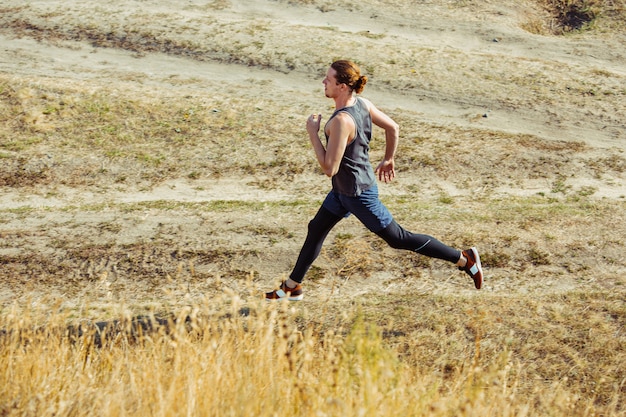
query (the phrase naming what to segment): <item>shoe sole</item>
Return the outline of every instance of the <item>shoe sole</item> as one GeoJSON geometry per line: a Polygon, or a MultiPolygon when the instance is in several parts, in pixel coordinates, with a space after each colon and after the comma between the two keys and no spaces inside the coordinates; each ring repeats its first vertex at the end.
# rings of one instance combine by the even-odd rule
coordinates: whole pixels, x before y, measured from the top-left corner
{"type": "Polygon", "coordinates": [[[271,298],[265,297],[266,301],[276,301],[288,299],[286,300],[291,301],[301,301],[303,298],[303,293],[301,290],[299,295],[292,295],[291,293],[287,293],[285,292],[281,289],[280,289],[273,292],[278,298],[271,298]]]}
{"type": "Polygon", "coordinates": [[[274,299],[266,298],[264,299],[268,302],[271,302],[285,300],[285,299],[288,301],[300,301],[303,299],[303,295],[298,295],[300,296],[292,297],[286,297],[274,299]]]}

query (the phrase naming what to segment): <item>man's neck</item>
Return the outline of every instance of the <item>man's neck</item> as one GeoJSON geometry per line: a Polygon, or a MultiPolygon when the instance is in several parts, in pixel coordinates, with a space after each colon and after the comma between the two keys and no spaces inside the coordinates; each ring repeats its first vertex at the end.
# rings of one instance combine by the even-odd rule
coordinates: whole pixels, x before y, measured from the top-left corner
{"type": "Polygon", "coordinates": [[[356,97],[351,94],[350,95],[342,96],[335,98],[335,109],[339,109],[353,105],[356,101],[356,97]]]}

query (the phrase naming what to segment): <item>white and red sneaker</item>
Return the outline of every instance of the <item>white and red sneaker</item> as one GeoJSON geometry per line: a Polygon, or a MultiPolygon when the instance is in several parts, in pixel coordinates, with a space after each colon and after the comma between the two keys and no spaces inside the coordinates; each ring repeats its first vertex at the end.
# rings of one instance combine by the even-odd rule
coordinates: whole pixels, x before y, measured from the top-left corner
{"type": "Polygon", "coordinates": [[[477,250],[474,246],[472,248],[462,251],[463,256],[467,259],[466,267],[459,267],[460,270],[464,271],[473,279],[476,289],[481,289],[483,282],[483,273],[480,258],[477,250]]]}
{"type": "Polygon", "coordinates": [[[272,301],[284,299],[288,299],[290,301],[299,301],[303,299],[303,292],[302,287],[299,283],[293,288],[288,288],[284,280],[280,285],[279,289],[266,293],[265,296],[266,301],[272,301]]]}

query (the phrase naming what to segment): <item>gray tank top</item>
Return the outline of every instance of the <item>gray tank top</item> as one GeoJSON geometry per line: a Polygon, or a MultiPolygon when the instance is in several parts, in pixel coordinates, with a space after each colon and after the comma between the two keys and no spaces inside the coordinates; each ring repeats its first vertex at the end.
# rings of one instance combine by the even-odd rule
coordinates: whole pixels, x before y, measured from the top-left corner
{"type": "MultiPolygon", "coordinates": [[[[345,195],[354,197],[358,196],[364,191],[376,184],[376,180],[374,171],[369,159],[369,145],[372,133],[372,120],[368,109],[365,103],[361,99],[357,97],[354,105],[342,108],[335,111],[328,121],[327,124],[340,112],[348,113],[354,120],[356,128],[356,135],[353,141],[347,145],[337,174],[332,177],[332,185],[335,192],[345,195]]],[[[326,142],[329,138],[326,134],[326,142]]]]}

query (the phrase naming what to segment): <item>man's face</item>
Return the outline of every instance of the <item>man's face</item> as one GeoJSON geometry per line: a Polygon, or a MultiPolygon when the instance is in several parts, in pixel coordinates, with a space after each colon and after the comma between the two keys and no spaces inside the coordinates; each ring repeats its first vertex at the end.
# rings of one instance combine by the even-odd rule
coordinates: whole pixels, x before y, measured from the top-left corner
{"type": "Polygon", "coordinates": [[[335,97],[336,93],[339,91],[340,86],[336,79],[336,70],[331,67],[329,67],[325,77],[322,82],[323,83],[326,97],[331,98],[335,97]]]}

